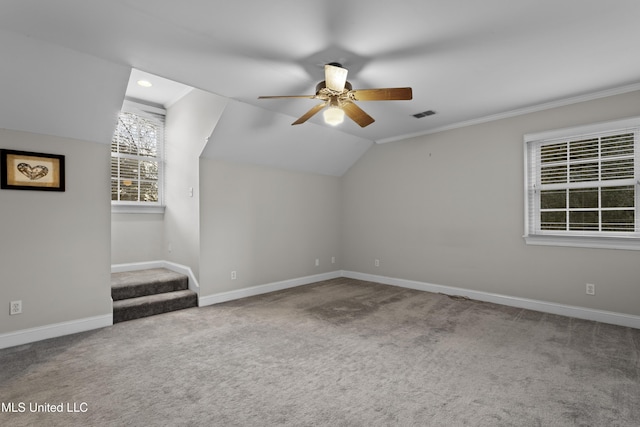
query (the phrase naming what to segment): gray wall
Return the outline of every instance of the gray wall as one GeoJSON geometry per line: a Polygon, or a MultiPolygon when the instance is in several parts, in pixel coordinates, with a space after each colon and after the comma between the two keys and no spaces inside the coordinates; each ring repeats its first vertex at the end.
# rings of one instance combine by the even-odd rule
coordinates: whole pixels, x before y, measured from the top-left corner
{"type": "Polygon", "coordinates": [[[584,307],[640,315],[640,252],[636,251],[527,246],[522,237],[524,230],[524,197],[523,134],[640,115],[640,91],[448,131],[403,141],[374,146],[343,178],[343,237],[344,269],[359,272],[584,307]],[[596,296],[585,295],[586,282],[596,284],[596,296]],[[380,267],[373,266],[375,258],[380,259],[380,267]]]}
{"type": "Polygon", "coordinates": [[[324,273],[341,269],[340,226],[340,178],[320,175],[292,172],[266,167],[232,163],[202,158],[200,162],[200,174],[201,204],[200,210],[201,234],[201,252],[200,283],[202,296],[295,278],[324,273]],[[230,272],[237,271],[237,280],[231,280],[230,272]],[[331,256],[336,258],[336,264],[331,264],[331,256]],[[315,258],[320,260],[320,266],[315,266],[315,258]]]}
{"type": "Polygon", "coordinates": [[[96,316],[111,314],[110,284],[109,145],[16,131],[0,130],[0,147],[4,148],[66,155],[66,192],[0,190],[0,301],[6,302],[0,308],[0,333],[30,328],[96,316]],[[23,300],[23,314],[9,316],[9,302],[13,300],[23,300]]]}
{"type": "MultiPolygon", "coordinates": [[[[640,315],[640,252],[635,251],[526,246],[523,240],[523,134],[640,115],[640,93],[636,92],[373,147],[342,179],[200,158],[199,163],[200,282],[201,296],[342,269],[617,312],[640,315]],[[596,296],[584,295],[586,282],[597,284],[596,296]],[[237,271],[237,280],[230,280],[230,271],[237,271]],[[373,259],[381,259],[381,267],[374,267],[373,259]]],[[[63,193],[0,190],[0,301],[23,300],[23,314],[9,317],[7,306],[0,310],[0,334],[111,313],[109,278],[110,254],[109,145],[16,131],[0,130],[0,147],[66,155],[67,191],[63,193]]],[[[147,218],[146,231],[156,234],[158,218],[147,218]]],[[[202,124],[193,139],[199,142],[210,127],[202,124]]],[[[190,174],[178,188],[179,193],[195,179],[190,174]]],[[[179,221],[167,235],[180,232],[179,221]]],[[[193,253],[193,233],[186,239],[193,253]]],[[[195,216],[187,216],[186,222],[192,226],[195,216]]],[[[125,225],[114,221],[115,226],[125,231],[125,225]]]]}
{"type": "Polygon", "coordinates": [[[113,213],[111,224],[111,264],[122,264],[160,260],[164,259],[164,214],[132,213],[113,213]]]}
{"type": "Polygon", "coordinates": [[[165,184],[164,193],[166,209],[164,214],[134,213],[113,213],[112,218],[112,239],[111,260],[112,264],[121,264],[165,260],[188,266],[197,278],[199,273],[199,181],[198,176],[199,156],[226,104],[226,99],[200,90],[194,89],[173,105],[167,108],[165,126],[165,184]]]}
{"type": "Polygon", "coordinates": [[[211,134],[227,103],[226,99],[204,91],[195,89],[167,109],[165,129],[166,165],[165,174],[165,196],[166,208],[164,218],[163,244],[160,258],[190,267],[197,279],[199,275],[200,245],[199,205],[200,201],[199,158],[207,139],[211,134]]]}

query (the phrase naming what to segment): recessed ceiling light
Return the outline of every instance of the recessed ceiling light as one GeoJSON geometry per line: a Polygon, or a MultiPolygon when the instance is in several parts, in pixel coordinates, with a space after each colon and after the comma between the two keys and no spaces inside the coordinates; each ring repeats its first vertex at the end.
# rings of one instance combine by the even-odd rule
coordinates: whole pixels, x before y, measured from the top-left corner
{"type": "Polygon", "coordinates": [[[138,80],[137,83],[139,86],[147,88],[152,86],[152,83],[146,80],[138,80]]]}

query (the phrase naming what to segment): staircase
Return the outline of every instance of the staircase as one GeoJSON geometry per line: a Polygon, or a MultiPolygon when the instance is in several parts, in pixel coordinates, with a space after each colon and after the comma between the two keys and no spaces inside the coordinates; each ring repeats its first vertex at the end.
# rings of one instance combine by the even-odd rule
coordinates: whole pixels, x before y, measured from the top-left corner
{"type": "Polygon", "coordinates": [[[197,307],[197,294],[188,289],[188,276],[162,268],[115,273],[111,274],[111,291],[113,302],[113,324],[120,322],[193,307],[197,307]]]}

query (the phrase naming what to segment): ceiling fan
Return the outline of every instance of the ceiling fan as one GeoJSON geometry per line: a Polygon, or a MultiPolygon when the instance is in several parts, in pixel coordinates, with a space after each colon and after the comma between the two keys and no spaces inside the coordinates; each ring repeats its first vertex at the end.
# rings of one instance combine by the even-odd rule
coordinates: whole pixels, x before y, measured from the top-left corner
{"type": "Polygon", "coordinates": [[[364,89],[353,89],[351,84],[347,80],[348,70],[338,63],[325,64],[325,80],[316,85],[316,95],[266,96],[260,96],[259,99],[291,98],[301,98],[318,99],[323,102],[313,107],[291,125],[296,125],[304,123],[324,108],[328,107],[323,114],[326,124],[335,125],[343,122],[345,114],[360,126],[365,127],[376,121],[354,102],[355,101],[412,100],[412,91],[411,87],[364,89]]]}

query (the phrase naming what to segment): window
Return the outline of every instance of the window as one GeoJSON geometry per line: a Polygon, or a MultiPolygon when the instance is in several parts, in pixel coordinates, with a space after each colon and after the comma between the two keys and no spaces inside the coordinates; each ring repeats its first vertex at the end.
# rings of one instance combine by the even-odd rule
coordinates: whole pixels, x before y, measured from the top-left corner
{"type": "Polygon", "coordinates": [[[141,110],[135,111],[128,107],[119,114],[116,129],[113,136],[111,147],[111,199],[114,206],[125,206],[134,207],[154,206],[158,207],[162,205],[163,140],[163,121],[159,118],[152,114],[141,110]]]}
{"type": "Polygon", "coordinates": [[[638,181],[640,177],[639,142],[640,122],[639,118],[568,129],[525,135],[526,192],[525,203],[525,240],[531,244],[630,249],[640,249],[640,201],[638,181]]]}

